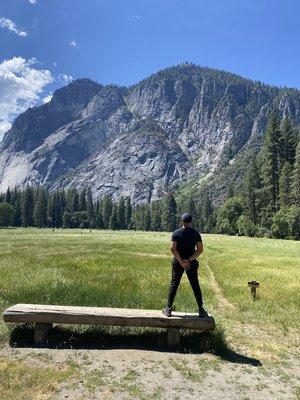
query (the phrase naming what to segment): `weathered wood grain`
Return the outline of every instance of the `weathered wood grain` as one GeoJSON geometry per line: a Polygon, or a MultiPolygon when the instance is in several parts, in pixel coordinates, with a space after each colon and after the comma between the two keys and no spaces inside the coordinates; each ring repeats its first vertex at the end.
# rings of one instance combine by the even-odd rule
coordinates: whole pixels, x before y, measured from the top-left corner
{"type": "Polygon", "coordinates": [[[17,304],[4,311],[3,318],[5,322],[26,323],[47,323],[97,325],[128,326],[139,326],[164,328],[173,327],[205,331],[212,331],[215,327],[215,323],[213,317],[203,318],[199,318],[198,314],[177,312],[173,312],[171,317],[166,317],[158,310],[133,309],[119,308],[89,307],[49,305],[27,304],[17,304]]]}

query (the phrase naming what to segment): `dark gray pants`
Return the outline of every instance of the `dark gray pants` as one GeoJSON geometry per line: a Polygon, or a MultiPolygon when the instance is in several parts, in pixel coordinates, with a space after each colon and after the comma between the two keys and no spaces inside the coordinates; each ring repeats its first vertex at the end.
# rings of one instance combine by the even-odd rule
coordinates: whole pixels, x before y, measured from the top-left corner
{"type": "Polygon", "coordinates": [[[181,278],[185,270],[191,286],[199,308],[201,308],[203,303],[202,299],[202,295],[199,283],[198,276],[198,270],[199,264],[197,260],[194,260],[191,262],[190,269],[186,270],[181,266],[177,260],[175,261],[173,260],[171,265],[172,269],[171,281],[169,291],[167,303],[167,307],[171,307],[173,304],[177,290],[181,280],[181,278]]]}

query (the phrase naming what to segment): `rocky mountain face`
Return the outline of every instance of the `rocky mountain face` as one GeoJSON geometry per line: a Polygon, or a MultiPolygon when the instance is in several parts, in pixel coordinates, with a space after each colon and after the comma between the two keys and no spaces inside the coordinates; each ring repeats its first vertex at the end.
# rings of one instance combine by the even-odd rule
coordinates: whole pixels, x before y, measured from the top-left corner
{"type": "Polygon", "coordinates": [[[282,89],[251,81],[226,72],[186,64],[163,70],[129,88],[101,85],[88,79],[79,79],[56,91],[51,101],[41,106],[30,108],[16,119],[0,144],[0,192],[8,187],[23,186],[27,183],[35,185],[45,185],[50,189],[90,186],[95,197],[109,193],[114,199],[122,195],[131,197],[134,203],[149,201],[159,198],[169,186],[180,184],[196,177],[212,176],[222,165],[224,169],[234,161],[245,147],[250,146],[253,140],[261,136],[266,125],[268,112],[272,109],[278,110],[281,115],[289,115],[293,123],[300,124],[300,91],[293,89],[282,89]]]}

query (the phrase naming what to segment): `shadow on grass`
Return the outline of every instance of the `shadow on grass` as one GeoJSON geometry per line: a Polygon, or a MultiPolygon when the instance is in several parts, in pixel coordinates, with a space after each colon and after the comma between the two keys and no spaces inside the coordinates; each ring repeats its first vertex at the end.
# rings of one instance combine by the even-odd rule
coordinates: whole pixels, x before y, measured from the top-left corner
{"type": "MultiPolygon", "coordinates": [[[[30,324],[17,325],[11,332],[10,343],[11,347],[42,347],[60,349],[126,349],[131,348],[138,349],[162,351],[170,352],[170,348],[167,345],[166,334],[166,330],[160,329],[147,329],[124,327],[120,328],[116,327],[101,327],[79,326],[75,328],[66,325],[54,326],[50,331],[45,345],[39,346],[34,344],[33,339],[34,327],[30,324]]],[[[258,366],[262,365],[260,360],[240,354],[229,347],[226,341],[223,329],[218,328],[213,332],[200,333],[196,331],[181,331],[180,345],[172,351],[196,354],[209,353],[213,354],[228,362],[237,363],[249,364],[253,366],[258,366]]]]}

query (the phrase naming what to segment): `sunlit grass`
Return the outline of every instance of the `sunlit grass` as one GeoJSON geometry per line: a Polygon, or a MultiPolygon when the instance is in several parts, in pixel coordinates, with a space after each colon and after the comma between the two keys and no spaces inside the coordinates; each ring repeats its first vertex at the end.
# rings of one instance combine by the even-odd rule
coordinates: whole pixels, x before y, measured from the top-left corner
{"type": "MultiPolygon", "coordinates": [[[[31,303],[161,309],[165,304],[170,277],[170,233],[158,232],[124,231],[108,231],[32,229],[2,229],[0,233],[1,246],[0,261],[0,311],[16,303],[31,303]]],[[[203,235],[205,251],[200,258],[199,275],[206,307],[213,313],[217,322],[233,345],[237,347],[242,344],[252,350],[260,351],[262,332],[269,336],[269,352],[284,352],[284,346],[290,347],[298,337],[293,336],[293,340],[289,341],[289,331],[294,332],[299,325],[299,286],[300,242],[262,238],[231,237],[219,235],[203,235]],[[247,282],[253,279],[259,280],[258,300],[252,301],[247,282]],[[220,289],[218,294],[212,282],[211,270],[220,289]]],[[[194,312],[198,309],[186,276],[184,276],[175,301],[176,310],[194,312]]],[[[7,343],[12,328],[0,321],[0,335],[2,343],[7,343]]]]}

